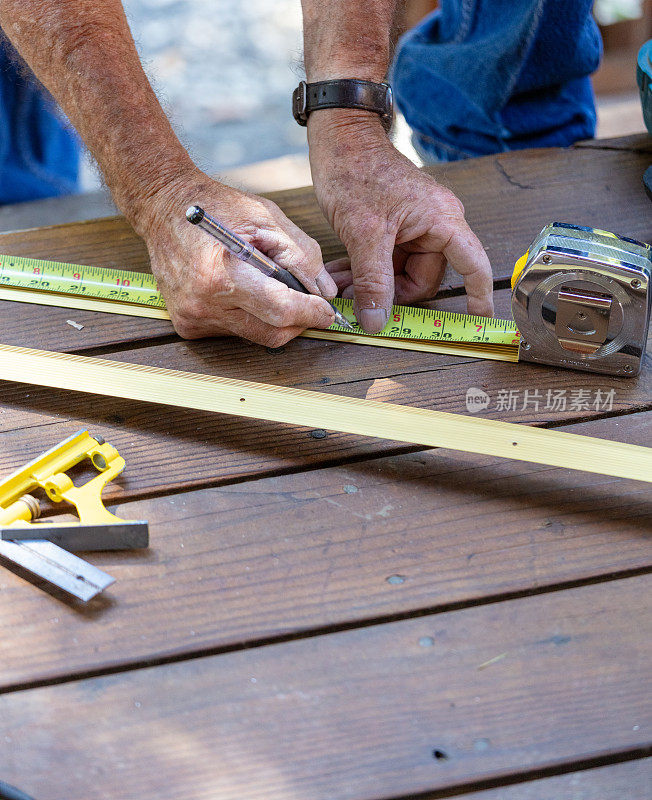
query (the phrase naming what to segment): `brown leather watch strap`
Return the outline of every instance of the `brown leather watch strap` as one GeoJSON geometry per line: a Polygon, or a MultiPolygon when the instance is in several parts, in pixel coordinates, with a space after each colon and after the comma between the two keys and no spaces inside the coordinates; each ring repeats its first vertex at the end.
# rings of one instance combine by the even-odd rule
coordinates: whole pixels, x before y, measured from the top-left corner
{"type": "Polygon", "coordinates": [[[293,114],[298,124],[306,126],[309,115],[315,110],[335,108],[349,108],[366,110],[378,114],[385,129],[389,131],[393,118],[393,101],[391,87],[385,83],[377,83],[356,79],[338,79],[308,83],[302,81],[293,93],[293,114]]]}

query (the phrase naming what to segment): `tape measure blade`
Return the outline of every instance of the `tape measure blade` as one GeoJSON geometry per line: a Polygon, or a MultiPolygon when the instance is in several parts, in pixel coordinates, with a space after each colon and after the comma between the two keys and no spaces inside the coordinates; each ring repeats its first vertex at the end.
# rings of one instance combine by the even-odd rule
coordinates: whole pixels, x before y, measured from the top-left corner
{"type": "MultiPolygon", "coordinates": [[[[69,264],[22,257],[0,255],[0,298],[38,304],[161,319],[169,319],[162,296],[157,287],[155,277],[149,273],[112,268],[69,264]]],[[[378,336],[370,336],[356,326],[352,300],[336,298],[334,304],[356,328],[356,339],[346,339],[362,344],[375,343],[379,346],[390,346],[389,341],[409,342],[402,349],[425,349],[434,352],[452,352],[451,344],[473,345],[476,349],[469,354],[484,358],[491,357],[487,348],[515,346],[519,333],[511,320],[498,320],[422,307],[393,306],[388,324],[378,336]],[[429,347],[417,347],[415,343],[421,343],[429,347]]],[[[312,338],[342,340],[343,329],[333,326],[327,335],[312,338]]],[[[505,353],[497,355],[503,361],[505,353]]]]}
{"type": "Polygon", "coordinates": [[[157,288],[155,277],[149,273],[126,270],[79,265],[13,256],[0,256],[0,285],[39,291],[55,292],[65,296],[87,296],[106,300],[128,302],[157,307],[164,307],[164,302],[157,288]]]}
{"type": "MultiPolygon", "coordinates": [[[[499,320],[421,307],[393,306],[390,321],[386,327],[378,336],[387,339],[402,339],[448,342],[482,343],[512,345],[513,339],[517,337],[517,330],[512,320],[499,320]]],[[[352,301],[336,298],[333,302],[356,328],[352,301]]],[[[330,330],[344,331],[334,325],[330,330]]],[[[360,330],[355,332],[361,336],[368,336],[360,330]]]]}

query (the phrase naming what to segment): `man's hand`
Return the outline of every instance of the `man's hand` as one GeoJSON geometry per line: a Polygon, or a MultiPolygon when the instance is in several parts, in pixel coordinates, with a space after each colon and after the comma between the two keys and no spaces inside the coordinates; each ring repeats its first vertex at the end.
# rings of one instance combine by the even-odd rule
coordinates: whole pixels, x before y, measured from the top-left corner
{"type": "Polygon", "coordinates": [[[195,169],[176,178],[146,202],[138,221],[138,231],[147,242],[153,271],[157,278],[177,332],[187,339],[222,334],[234,334],[269,347],[279,347],[308,328],[327,328],[334,320],[332,309],[323,297],[333,298],[337,292],[336,285],[324,267],[319,245],[290,221],[274,203],[263,198],[238,191],[212,180],[195,169]],[[204,232],[190,225],[185,218],[185,209],[197,200],[206,210],[297,277],[314,295],[304,295],[261,273],[251,266],[240,261],[204,232]]]}
{"type": "Polygon", "coordinates": [[[37,75],[56,98],[96,158],[117,205],[147,244],[153,267],[178,333],[191,338],[227,333],[235,334],[269,346],[280,346],[308,327],[329,327],[335,316],[324,298],[336,295],[336,286],[324,268],[318,245],[287,219],[273,203],[212,181],[196,168],[172,130],[143,71],[120,0],[0,0],[0,25],[37,75]],[[323,297],[303,295],[245,265],[185,220],[186,207],[197,202],[297,277],[309,290],[323,297]]]}
{"type": "Polygon", "coordinates": [[[484,249],[465,221],[463,206],[453,193],[422,172],[392,146],[376,116],[368,112],[336,109],[313,112],[308,121],[311,166],[317,197],[322,209],[347,249],[349,257],[327,265],[344,297],[354,297],[357,321],[369,333],[379,332],[387,322],[392,302],[408,304],[434,297],[440,285],[447,262],[464,278],[469,313],[487,316],[493,315],[491,267],[484,249]]]}
{"type": "MultiPolygon", "coordinates": [[[[467,291],[469,313],[490,316],[493,312],[491,268],[485,252],[464,219],[464,210],[456,196],[423,173],[397,151],[389,141],[376,114],[352,109],[324,109],[313,112],[308,120],[311,169],[319,204],[347,249],[350,258],[329,266],[345,297],[354,295],[357,320],[368,333],[378,332],[385,326],[392,301],[406,303],[432,298],[439,287],[447,260],[463,277],[467,291]]],[[[384,80],[390,62],[392,31],[399,0],[368,0],[362,4],[345,0],[302,0],[306,74],[307,82],[343,78],[355,78],[378,82],[384,80]]]]}

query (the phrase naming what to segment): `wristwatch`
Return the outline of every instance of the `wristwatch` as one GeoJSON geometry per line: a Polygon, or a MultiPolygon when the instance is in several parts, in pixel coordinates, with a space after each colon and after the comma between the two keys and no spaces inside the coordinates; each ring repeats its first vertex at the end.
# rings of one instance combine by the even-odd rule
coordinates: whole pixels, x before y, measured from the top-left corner
{"type": "Polygon", "coordinates": [[[391,87],[386,83],[378,83],[355,79],[338,79],[309,83],[302,81],[294,91],[292,99],[293,115],[299,125],[306,126],[310,112],[321,109],[340,108],[362,109],[378,114],[386,131],[391,127],[393,116],[393,99],[391,87]]]}

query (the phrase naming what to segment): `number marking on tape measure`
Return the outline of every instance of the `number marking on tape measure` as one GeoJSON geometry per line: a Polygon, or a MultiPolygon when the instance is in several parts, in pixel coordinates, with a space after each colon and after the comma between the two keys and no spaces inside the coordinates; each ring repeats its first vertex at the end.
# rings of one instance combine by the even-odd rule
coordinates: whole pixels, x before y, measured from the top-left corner
{"type": "Polygon", "coordinates": [[[39,292],[45,292],[123,302],[159,308],[165,308],[164,301],[158,289],[155,277],[149,273],[69,264],[15,256],[0,256],[0,286],[39,292]]]}
{"type": "MultiPolygon", "coordinates": [[[[417,307],[393,306],[390,320],[385,328],[378,336],[384,338],[420,341],[430,341],[506,345],[518,345],[520,335],[512,320],[489,318],[455,312],[449,312],[417,307]]],[[[355,321],[352,300],[343,300],[339,298],[334,302],[351,323],[358,335],[365,335],[355,321]]],[[[340,326],[333,325],[329,330],[344,331],[340,326]]]]}
{"type": "MultiPolygon", "coordinates": [[[[78,265],[17,256],[0,255],[0,299],[77,308],[138,316],[169,319],[164,300],[158,288],[155,277],[149,273],[110,268],[78,265]]],[[[307,337],[411,349],[424,349],[465,354],[514,361],[518,360],[519,332],[512,320],[487,318],[454,312],[403,306],[393,306],[388,324],[385,329],[375,336],[368,335],[356,324],[352,300],[337,298],[333,301],[355,328],[353,334],[335,325],[326,331],[305,331],[307,337]]]]}

